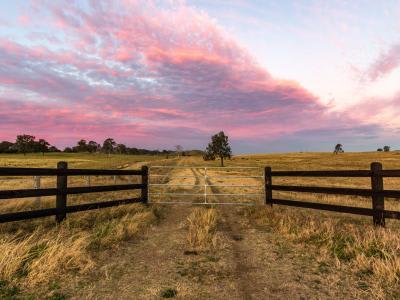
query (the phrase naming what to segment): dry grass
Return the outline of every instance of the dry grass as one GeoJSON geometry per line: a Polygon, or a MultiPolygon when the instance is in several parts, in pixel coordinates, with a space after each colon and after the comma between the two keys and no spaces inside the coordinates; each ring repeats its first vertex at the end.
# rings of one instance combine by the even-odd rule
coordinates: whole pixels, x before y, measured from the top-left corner
{"type": "Polygon", "coordinates": [[[217,237],[216,233],[217,223],[217,213],[216,209],[212,208],[197,208],[187,217],[188,229],[187,240],[191,250],[196,251],[209,250],[215,248],[217,245],[217,237]]]}
{"type": "Polygon", "coordinates": [[[61,275],[66,271],[72,270],[80,272],[87,272],[94,264],[87,250],[90,244],[90,234],[85,232],[75,233],[71,233],[64,229],[49,231],[39,228],[28,236],[13,237],[7,236],[0,240],[0,249],[3,255],[0,261],[0,280],[19,284],[29,287],[33,287],[42,283],[48,283],[53,280],[55,275],[61,275]]]}
{"type": "MultiPolygon", "coordinates": [[[[263,207],[245,210],[250,221],[283,236],[292,242],[304,248],[313,247],[317,254],[315,258],[323,264],[329,264],[339,272],[346,272],[356,279],[355,298],[396,299],[400,298],[400,238],[399,234],[400,222],[396,220],[387,220],[387,228],[373,228],[371,217],[361,217],[352,215],[293,208],[287,208],[274,205],[273,209],[263,207]]],[[[390,153],[346,153],[342,155],[336,155],[324,153],[298,153],[263,155],[252,155],[238,156],[227,162],[227,166],[272,166],[272,170],[335,170],[368,169],[371,162],[377,161],[383,164],[384,169],[400,169],[400,152],[390,153]]],[[[371,207],[371,198],[288,192],[274,192],[274,197],[278,198],[363,207],[371,207]]],[[[356,178],[281,178],[273,178],[274,184],[292,185],[347,187],[370,188],[370,179],[356,178]]],[[[262,184],[261,180],[255,179],[213,179],[212,184],[238,184],[255,185],[262,184]]],[[[259,193],[256,188],[231,188],[223,187],[213,192],[222,193],[259,193]]],[[[243,170],[211,170],[208,175],[245,175],[243,170]]],[[[385,209],[400,211],[400,201],[395,199],[385,199],[385,209]]],[[[398,190],[400,186],[400,179],[385,179],[385,188],[398,190]]],[[[264,199],[240,197],[228,201],[249,202],[254,199],[257,203],[263,203],[264,199]]],[[[219,162],[206,162],[210,166],[215,166],[219,162]]],[[[259,176],[256,173],[252,174],[245,174],[259,176]]]]}
{"type": "Polygon", "coordinates": [[[43,167],[54,168],[60,160],[68,162],[69,168],[84,168],[107,169],[115,168],[126,165],[131,165],[136,163],[145,162],[158,161],[165,158],[165,156],[145,155],[126,155],[114,154],[109,156],[105,154],[98,153],[94,154],[84,153],[47,153],[44,155],[37,153],[32,153],[25,156],[21,154],[0,154],[0,166],[9,167],[43,167]]]}
{"type": "MultiPolygon", "coordinates": [[[[134,204],[91,211],[69,214],[66,221],[56,227],[54,217],[44,218],[33,220],[0,224],[0,291],[0,298],[15,297],[14,292],[18,295],[35,296],[44,297],[49,293],[50,287],[63,281],[65,276],[76,277],[90,273],[96,267],[96,258],[98,253],[117,248],[120,242],[128,240],[140,235],[143,230],[157,220],[157,210],[140,204],[134,204]]],[[[7,166],[54,167],[58,160],[69,160],[71,167],[114,168],[124,165],[136,168],[139,160],[145,158],[152,161],[155,157],[115,156],[108,159],[103,156],[85,155],[81,156],[75,155],[56,155],[43,158],[35,155],[23,157],[23,156],[0,156],[0,166],[7,166]]],[[[42,208],[54,207],[55,203],[54,197],[42,197],[39,208],[32,198],[3,200],[0,206],[0,213],[4,213],[42,208]]],[[[138,196],[139,191],[125,191],[121,192],[99,193],[80,195],[73,195],[68,197],[69,204],[74,204],[121,199],[138,196]]],[[[0,189],[14,189],[31,188],[32,178],[14,177],[16,178],[1,178],[0,189]]],[[[113,184],[113,179],[108,176],[92,178],[92,184],[96,185],[113,184]]],[[[87,183],[83,177],[72,177],[69,181],[69,186],[83,186],[87,183]]],[[[42,182],[42,187],[53,187],[55,183],[55,177],[43,177],[42,182]]],[[[122,176],[117,178],[119,183],[132,182],[132,178],[122,176]]]]}
{"type": "MultiPolygon", "coordinates": [[[[0,226],[0,252],[5,255],[0,256],[0,299],[3,282],[31,290],[36,289],[35,295],[45,295],[46,291],[36,291],[43,286],[49,286],[61,276],[85,274],[96,267],[96,253],[112,248],[117,248],[121,241],[140,235],[144,228],[156,220],[157,211],[138,205],[128,205],[119,207],[69,215],[67,221],[61,226],[54,228],[54,220],[49,218],[16,223],[4,224],[0,226]]],[[[377,229],[373,227],[371,218],[294,208],[285,208],[274,205],[273,209],[264,207],[255,209],[243,209],[249,220],[264,229],[283,236],[289,241],[303,248],[320,262],[354,277],[357,283],[355,298],[400,299],[400,239],[399,234],[400,222],[388,220],[387,229],[377,229]]],[[[385,169],[400,169],[400,153],[347,153],[340,155],[317,153],[292,153],[286,154],[239,156],[225,163],[229,166],[272,166],[273,170],[331,170],[368,169],[371,162],[376,161],[382,162],[385,169]]],[[[191,251],[219,251],[217,227],[217,210],[208,208],[196,208],[187,219],[186,242],[191,251]]],[[[275,192],[274,197],[289,199],[367,207],[372,206],[369,198],[281,192],[275,192]]],[[[276,178],[273,183],[278,184],[308,185],[369,188],[369,179],[344,178],[276,178]]],[[[91,199],[86,195],[70,197],[71,203],[76,204],[91,201],[99,201],[126,198],[125,192],[95,194],[91,199]]],[[[0,212],[28,209],[32,209],[32,199],[4,202],[0,207],[0,212]]],[[[261,192],[252,188],[218,188],[218,192],[233,193],[243,191],[251,193],[261,192]]],[[[219,162],[204,162],[196,158],[187,158],[182,161],[190,165],[203,165],[216,166],[219,162]]],[[[253,198],[221,198],[210,196],[209,201],[250,202],[253,198]]],[[[262,179],[230,180],[228,184],[262,184],[262,179]]],[[[400,179],[386,179],[384,188],[399,189],[400,179]]],[[[194,179],[171,179],[170,183],[204,184],[204,178],[193,183],[194,179]]],[[[400,201],[387,200],[386,209],[400,210],[400,201]]],[[[42,207],[54,207],[54,199],[43,199],[42,207]]],[[[4,184],[13,188],[19,188],[23,183],[16,178],[17,184],[8,181],[4,184]]],[[[96,184],[111,184],[111,178],[97,178],[96,184]]],[[[183,175],[202,175],[201,170],[186,170],[183,175]]],[[[208,176],[221,175],[228,171],[208,170],[208,176]]],[[[75,178],[71,185],[84,185],[84,178],[75,178]]],[[[76,166],[86,167],[92,163],[88,161],[76,162],[76,166]]],[[[237,170],[229,170],[230,175],[242,175],[243,171],[237,170]]],[[[212,184],[225,183],[217,178],[210,179],[212,184]]],[[[44,180],[44,187],[53,186],[53,182],[44,180]]],[[[200,195],[200,200],[183,198],[182,201],[203,201],[200,195]]],[[[106,162],[100,162],[99,166],[110,167],[106,162]]],[[[179,192],[190,192],[190,189],[182,188],[179,192]]],[[[254,200],[262,204],[263,197],[254,200]]],[[[115,157],[114,166],[120,164],[115,157]]],[[[129,179],[118,178],[123,182],[129,179]]],[[[129,197],[136,195],[130,192],[129,197]]]]}
{"type": "Polygon", "coordinates": [[[360,296],[372,295],[376,299],[396,298],[400,296],[400,237],[397,230],[375,228],[371,225],[357,222],[346,221],[342,218],[329,218],[303,210],[274,207],[275,208],[247,209],[246,213],[250,220],[258,225],[265,226],[272,229],[278,234],[283,235],[291,241],[307,246],[313,246],[319,255],[316,259],[340,269],[346,269],[357,277],[359,284],[359,290],[360,296]]]}
{"type": "Polygon", "coordinates": [[[157,212],[144,206],[135,204],[90,212],[72,216],[61,225],[52,228],[45,223],[36,228],[34,226],[15,231],[9,227],[3,231],[0,240],[0,250],[2,254],[0,261],[0,281],[5,282],[9,285],[20,286],[28,291],[43,285],[48,285],[58,281],[63,274],[85,274],[95,266],[95,260],[96,252],[118,247],[119,242],[135,237],[147,226],[156,221],[157,212]]]}

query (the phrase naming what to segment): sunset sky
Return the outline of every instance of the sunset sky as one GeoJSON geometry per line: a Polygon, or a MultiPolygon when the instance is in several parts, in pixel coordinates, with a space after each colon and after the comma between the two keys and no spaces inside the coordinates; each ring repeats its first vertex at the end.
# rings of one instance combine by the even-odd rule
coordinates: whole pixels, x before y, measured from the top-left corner
{"type": "Polygon", "coordinates": [[[343,143],[345,151],[369,151],[387,145],[400,149],[400,0],[372,1],[267,1],[218,0],[156,1],[69,1],[16,0],[0,2],[0,140],[14,140],[17,134],[25,133],[46,139],[60,148],[74,144],[81,138],[101,142],[108,137],[132,147],[171,149],[178,143],[186,149],[204,149],[211,135],[223,129],[229,137],[234,153],[290,151],[333,151],[335,143],[343,143]]]}

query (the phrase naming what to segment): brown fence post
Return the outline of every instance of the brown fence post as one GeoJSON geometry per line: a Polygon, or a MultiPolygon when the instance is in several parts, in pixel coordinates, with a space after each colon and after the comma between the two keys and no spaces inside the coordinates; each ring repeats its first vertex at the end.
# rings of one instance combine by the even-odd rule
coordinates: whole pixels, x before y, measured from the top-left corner
{"type": "Polygon", "coordinates": [[[382,164],[377,162],[371,163],[371,176],[372,198],[372,207],[374,211],[373,218],[373,222],[375,226],[385,226],[385,218],[383,213],[384,209],[384,197],[381,192],[382,192],[384,188],[383,183],[383,178],[381,173],[382,169],[382,164]]]}
{"type": "Polygon", "coordinates": [[[148,203],[148,186],[149,182],[148,173],[148,166],[142,166],[141,170],[142,172],[142,178],[141,182],[143,185],[142,189],[141,190],[141,198],[143,203],[146,204],[148,203]]]}
{"type": "MultiPolygon", "coordinates": [[[[41,177],[39,176],[33,176],[34,182],[34,189],[40,189],[41,187],[41,177]]],[[[41,205],[41,197],[36,197],[35,204],[36,207],[40,207],[41,205]]]]}
{"type": "Polygon", "coordinates": [[[272,183],[272,178],[271,171],[272,173],[271,167],[265,167],[264,177],[265,181],[265,202],[268,206],[268,204],[272,207],[273,204],[272,199],[272,191],[271,187],[272,183]]]}
{"type": "MultiPolygon", "coordinates": [[[[63,221],[66,217],[67,192],[67,182],[68,176],[66,175],[57,175],[57,186],[56,205],[57,211],[56,218],[56,222],[59,223],[63,221]]],[[[67,162],[58,162],[57,167],[60,170],[65,170],[69,167],[68,166],[67,162]]]]}

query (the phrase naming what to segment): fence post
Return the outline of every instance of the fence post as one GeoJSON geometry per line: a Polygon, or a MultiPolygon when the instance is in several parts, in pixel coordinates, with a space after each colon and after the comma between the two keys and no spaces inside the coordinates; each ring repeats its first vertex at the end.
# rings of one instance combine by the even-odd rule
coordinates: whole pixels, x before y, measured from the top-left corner
{"type": "MultiPolygon", "coordinates": [[[[34,189],[40,189],[41,185],[41,177],[39,176],[35,176],[33,177],[34,181],[34,189]]],[[[35,204],[36,207],[40,207],[41,201],[41,197],[36,197],[35,204]]]]}
{"type": "Polygon", "coordinates": [[[207,167],[205,167],[204,170],[204,203],[207,203],[207,167]]]}
{"type": "Polygon", "coordinates": [[[373,224],[376,226],[385,226],[385,218],[383,213],[384,209],[384,197],[381,192],[382,192],[384,187],[383,184],[383,178],[381,173],[382,169],[382,164],[374,161],[371,165],[371,177],[372,199],[372,207],[374,212],[373,217],[373,224]]]}
{"type": "MultiPolygon", "coordinates": [[[[59,223],[63,221],[66,217],[67,192],[67,182],[68,176],[66,175],[57,175],[57,186],[56,205],[57,211],[56,218],[56,222],[59,223]]],[[[62,170],[67,170],[68,166],[67,162],[58,162],[57,167],[57,169],[62,170]]]]}
{"type": "Polygon", "coordinates": [[[141,198],[143,203],[146,204],[148,203],[148,186],[149,182],[148,173],[148,166],[142,166],[141,170],[142,172],[142,178],[141,182],[143,185],[142,189],[141,190],[141,198]]]}
{"type": "Polygon", "coordinates": [[[271,167],[265,167],[264,173],[265,185],[265,202],[268,206],[268,204],[272,207],[273,204],[272,199],[272,191],[271,187],[272,183],[271,167]]]}

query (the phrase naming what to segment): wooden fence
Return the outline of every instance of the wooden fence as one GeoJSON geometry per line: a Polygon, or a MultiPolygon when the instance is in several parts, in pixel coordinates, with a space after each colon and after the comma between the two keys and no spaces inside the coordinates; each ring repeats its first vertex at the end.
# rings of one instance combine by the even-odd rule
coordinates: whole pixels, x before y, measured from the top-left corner
{"type": "MultiPolygon", "coordinates": [[[[400,190],[385,190],[383,179],[387,177],[400,177],[400,170],[383,170],[381,163],[372,163],[370,170],[317,171],[274,171],[269,167],[265,167],[265,203],[272,206],[274,204],[348,213],[360,215],[372,216],[374,225],[385,226],[385,218],[400,219],[400,211],[384,210],[385,197],[400,198],[400,190]],[[273,185],[273,177],[366,177],[371,179],[371,189],[325,187],[280,185],[273,185]],[[372,208],[368,208],[309,202],[293,200],[278,199],[273,197],[273,191],[300,192],[358,196],[371,197],[372,208]]],[[[42,188],[14,190],[0,191],[0,199],[9,199],[48,196],[56,196],[54,208],[0,214],[0,223],[22,220],[55,215],[57,223],[63,221],[69,213],[140,202],[148,204],[148,191],[149,183],[147,166],[143,166],[141,170],[107,170],[85,169],[68,169],[67,162],[59,162],[56,169],[46,168],[0,168],[0,176],[57,176],[57,188],[42,188]],[[100,186],[68,187],[67,180],[69,176],[92,176],[103,176],[134,175],[141,176],[141,184],[119,184],[100,186]],[[141,197],[67,206],[67,195],[128,190],[137,190],[141,190],[141,197]]]]}
{"type": "Polygon", "coordinates": [[[57,223],[63,221],[66,217],[67,213],[110,207],[125,204],[142,202],[147,204],[148,198],[148,170],[147,166],[143,166],[141,170],[109,170],[87,169],[68,169],[67,162],[59,162],[56,169],[46,168],[0,168],[0,176],[57,176],[57,184],[56,188],[41,188],[0,191],[0,199],[9,199],[48,196],[56,196],[55,207],[44,209],[0,214],[0,223],[50,216],[55,215],[57,223]],[[98,186],[74,187],[68,187],[68,176],[90,176],[92,175],[97,176],[106,176],[110,175],[115,176],[124,176],[134,175],[141,176],[141,184],[126,184],[98,186]],[[137,190],[141,189],[141,196],[137,198],[132,198],[100,202],[82,204],[69,206],[67,204],[67,195],[76,194],[130,190],[137,190]]]}
{"type": "Polygon", "coordinates": [[[400,198],[400,190],[384,190],[383,178],[388,177],[400,177],[400,170],[382,170],[382,164],[376,162],[371,164],[370,170],[355,170],[333,171],[274,171],[269,167],[265,167],[265,201],[267,205],[271,205],[275,204],[315,209],[355,214],[360,215],[372,216],[374,225],[385,226],[385,218],[400,219],[400,211],[390,211],[384,209],[385,197],[396,198],[400,198]],[[319,187],[301,186],[273,185],[273,177],[288,177],[286,176],[295,177],[367,177],[371,179],[371,189],[351,188],[319,187]],[[353,195],[358,196],[371,197],[372,208],[367,208],[337,205],[320,203],[291,200],[278,199],[273,197],[272,191],[282,191],[329,194],[344,195],[353,195]]]}

